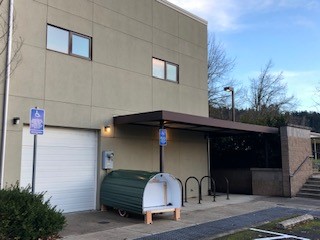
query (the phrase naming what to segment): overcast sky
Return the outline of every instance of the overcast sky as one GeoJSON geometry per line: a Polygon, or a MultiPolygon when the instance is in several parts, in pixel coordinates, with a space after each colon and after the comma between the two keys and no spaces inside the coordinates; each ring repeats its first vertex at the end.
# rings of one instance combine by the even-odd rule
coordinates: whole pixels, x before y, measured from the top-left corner
{"type": "Polygon", "coordinates": [[[294,94],[300,103],[297,110],[319,111],[320,107],[316,108],[314,101],[316,98],[316,85],[320,86],[320,0],[169,0],[169,1],[190,12],[195,14],[208,21],[208,31],[215,34],[217,40],[223,43],[228,56],[236,58],[236,66],[231,75],[247,86],[249,77],[255,77],[271,58],[274,65],[273,71],[278,72],[283,71],[284,77],[288,87],[288,95],[294,94]]]}

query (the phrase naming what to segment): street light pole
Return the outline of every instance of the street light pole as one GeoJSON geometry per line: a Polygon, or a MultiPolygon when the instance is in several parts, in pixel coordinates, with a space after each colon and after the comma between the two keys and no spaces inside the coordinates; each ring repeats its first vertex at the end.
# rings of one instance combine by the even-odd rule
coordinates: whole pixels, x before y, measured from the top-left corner
{"type": "Polygon", "coordinates": [[[235,121],[235,108],[234,93],[234,88],[229,86],[230,87],[224,87],[224,91],[231,92],[232,100],[232,121],[236,122],[235,121]]]}

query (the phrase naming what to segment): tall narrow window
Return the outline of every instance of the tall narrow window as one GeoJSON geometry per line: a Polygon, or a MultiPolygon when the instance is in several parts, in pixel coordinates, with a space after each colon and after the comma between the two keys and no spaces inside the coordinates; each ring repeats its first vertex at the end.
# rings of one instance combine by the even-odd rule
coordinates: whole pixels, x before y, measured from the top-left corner
{"type": "Polygon", "coordinates": [[[91,37],[86,36],[70,31],[56,27],[51,25],[47,25],[47,49],[63,53],[80,57],[84,58],[91,59],[91,37]]]}
{"type": "Polygon", "coordinates": [[[153,67],[152,72],[153,70],[153,77],[170,81],[174,82],[178,82],[178,65],[173,63],[172,63],[162,60],[154,58],[152,60],[153,67]]]}

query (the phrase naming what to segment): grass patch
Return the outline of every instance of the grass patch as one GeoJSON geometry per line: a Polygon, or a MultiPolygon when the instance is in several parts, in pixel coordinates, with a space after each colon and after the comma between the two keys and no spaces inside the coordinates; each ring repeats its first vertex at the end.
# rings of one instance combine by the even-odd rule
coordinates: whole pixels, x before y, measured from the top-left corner
{"type": "MultiPolygon", "coordinates": [[[[287,229],[283,230],[277,228],[276,225],[280,222],[291,218],[296,217],[296,215],[280,219],[264,224],[255,228],[259,229],[274,232],[286,234],[313,239],[315,240],[320,239],[320,219],[316,219],[303,223],[297,225],[291,229],[287,229]]],[[[221,240],[246,240],[258,238],[270,237],[274,237],[277,235],[272,235],[264,233],[252,231],[248,229],[232,234],[214,239],[221,240]]]]}

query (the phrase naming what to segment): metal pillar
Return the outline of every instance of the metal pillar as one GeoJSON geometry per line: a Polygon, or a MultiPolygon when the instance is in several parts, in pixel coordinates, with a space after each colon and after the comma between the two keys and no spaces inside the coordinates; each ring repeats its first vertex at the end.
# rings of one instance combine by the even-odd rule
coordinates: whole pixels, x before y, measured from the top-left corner
{"type": "Polygon", "coordinates": [[[318,159],[317,148],[317,144],[316,139],[313,139],[314,147],[314,159],[317,160],[318,159]]]}
{"type": "MultiPolygon", "coordinates": [[[[163,147],[160,143],[160,150],[159,148],[160,156],[160,167],[159,171],[162,172],[163,172],[163,168],[164,152],[164,145],[163,147]]],[[[160,121],[160,129],[164,129],[164,121],[160,121]]]]}
{"type": "Polygon", "coordinates": [[[0,169],[0,189],[4,189],[4,168],[5,164],[6,144],[7,130],[8,110],[9,94],[10,86],[11,64],[12,41],[13,29],[13,10],[14,0],[10,0],[9,3],[9,12],[8,19],[9,17],[8,26],[7,48],[6,61],[6,67],[4,87],[3,108],[2,126],[1,143],[1,148],[0,169]]]}
{"type": "Polygon", "coordinates": [[[235,122],[235,103],[234,94],[234,90],[231,91],[232,97],[232,121],[235,122]]]}

